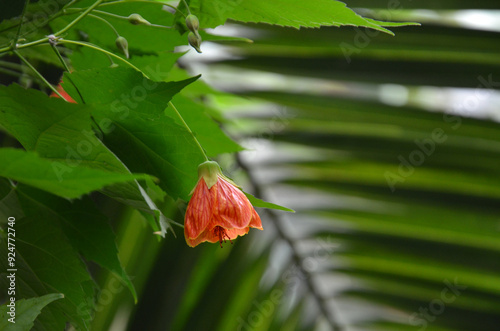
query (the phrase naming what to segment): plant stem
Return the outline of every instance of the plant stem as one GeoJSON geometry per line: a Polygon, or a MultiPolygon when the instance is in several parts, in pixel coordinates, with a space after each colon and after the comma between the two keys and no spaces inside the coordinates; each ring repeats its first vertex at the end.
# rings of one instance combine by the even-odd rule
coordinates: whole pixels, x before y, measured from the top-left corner
{"type": "Polygon", "coordinates": [[[66,101],[66,100],[43,76],[28,62],[17,50],[13,50],[13,53],[20,58],[22,62],[32,70],[38,78],[39,78],[55,93],[62,99],[66,101]]]}
{"type": "Polygon", "coordinates": [[[186,7],[188,11],[188,14],[191,15],[190,9],[188,4],[187,4],[186,0],[182,0],[186,7]]]}
{"type": "Polygon", "coordinates": [[[59,51],[55,45],[51,44],[51,46],[54,51],[63,65],[63,66],[68,73],[70,72],[70,70],[66,62],[63,58],[59,51]]]}
{"type": "Polygon", "coordinates": [[[125,59],[119,56],[100,47],[86,42],[75,41],[71,40],[59,39],[58,43],[65,43],[78,45],[88,47],[106,54],[112,57],[116,58],[125,63],[134,69],[140,72],[142,72],[141,70],[131,63],[125,59]]]}
{"type": "Polygon", "coordinates": [[[169,101],[168,105],[173,108],[176,113],[188,132],[189,132],[198,146],[203,155],[207,162],[209,159],[201,145],[187,124],[184,120],[182,116],[178,111],[171,101],[169,101]]]}
{"type": "Polygon", "coordinates": [[[15,47],[16,43],[17,44],[21,31],[22,27],[26,12],[27,7],[29,3],[29,0],[26,0],[24,5],[23,10],[18,28],[15,39],[14,38],[13,46],[15,47]]]}
{"type": "Polygon", "coordinates": [[[81,14],[65,27],[59,31],[53,34],[57,37],[64,33],[70,29],[82,19],[89,13],[103,2],[105,0],[97,0],[93,5],[89,7],[81,14]]]}
{"type": "MultiPolygon", "coordinates": [[[[143,3],[154,4],[158,5],[158,4],[169,7],[177,11],[177,9],[176,7],[162,2],[156,1],[138,0],[129,0],[125,1],[112,1],[104,3],[100,5],[101,7],[111,5],[118,4],[126,2],[139,2],[143,3]]],[[[181,14],[184,16],[185,16],[182,12],[181,14]]]]}
{"type": "Polygon", "coordinates": [[[73,0],[71,1],[65,5],[63,6],[63,10],[64,9],[71,6],[72,5],[77,1],[79,0],[73,0]]]}
{"type": "Polygon", "coordinates": [[[99,20],[103,22],[109,26],[115,33],[118,38],[120,36],[117,30],[116,29],[110,22],[103,18],[99,16],[91,14],[88,14],[88,16],[99,20]]]}

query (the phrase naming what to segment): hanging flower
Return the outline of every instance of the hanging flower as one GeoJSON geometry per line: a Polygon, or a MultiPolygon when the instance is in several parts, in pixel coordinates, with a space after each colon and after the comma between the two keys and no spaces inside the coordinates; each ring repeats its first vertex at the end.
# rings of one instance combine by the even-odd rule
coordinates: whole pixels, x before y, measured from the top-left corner
{"type": "Polygon", "coordinates": [[[262,230],[262,224],[259,216],[243,192],[229,179],[223,175],[219,166],[216,162],[210,161],[201,164],[198,169],[199,179],[197,184],[192,193],[191,199],[188,205],[185,217],[185,226],[184,230],[186,242],[189,246],[194,247],[203,242],[209,242],[214,243],[218,241],[222,248],[222,242],[228,239],[230,242],[237,237],[247,234],[250,228],[256,228],[262,230]]]}

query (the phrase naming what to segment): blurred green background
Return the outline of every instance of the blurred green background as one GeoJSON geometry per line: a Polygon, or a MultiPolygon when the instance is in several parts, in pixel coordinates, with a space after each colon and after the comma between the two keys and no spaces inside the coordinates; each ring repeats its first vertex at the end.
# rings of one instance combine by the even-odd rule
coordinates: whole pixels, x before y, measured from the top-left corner
{"type": "MultiPolygon", "coordinates": [[[[139,303],[134,305],[128,291],[114,290],[112,276],[101,274],[102,292],[94,327],[99,330],[500,330],[500,124],[500,34],[500,2],[491,1],[359,1],[347,1],[348,6],[367,16],[379,19],[421,22],[421,27],[395,28],[396,37],[364,29],[348,27],[294,30],[267,26],[230,24],[213,32],[252,38],[253,44],[203,43],[203,55],[187,54],[181,63],[215,87],[238,95],[213,94],[206,102],[219,108],[230,121],[223,127],[249,150],[240,154],[236,163],[231,156],[220,160],[226,171],[248,191],[295,209],[295,214],[261,211],[265,232],[255,231],[231,245],[203,245],[191,250],[181,238],[169,238],[160,243],[152,241],[147,226],[133,219],[139,215],[124,212],[118,225],[122,258],[140,293],[139,303]]],[[[172,203],[170,216],[181,221],[183,213],[172,203]]]]}

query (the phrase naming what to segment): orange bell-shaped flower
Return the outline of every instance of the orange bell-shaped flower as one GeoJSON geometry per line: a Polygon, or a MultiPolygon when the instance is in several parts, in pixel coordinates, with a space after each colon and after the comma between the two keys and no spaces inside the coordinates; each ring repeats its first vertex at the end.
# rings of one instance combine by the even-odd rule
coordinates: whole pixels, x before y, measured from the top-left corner
{"type": "Polygon", "coordinates": [[[199,177],[198,183],[194,189],[186,211],[184,232],[186,241],[189,246],[194,247],[199,244],[206,241],[213,243],[218,241],[222,248],[222,241],[235,239],[237,237],[247,234],[251,227],[263,230],[260,218],[250,202],[243,192],[230,180],[223,175],[218,164],[212,161],[208,161],[201,164],[198,169],[199,177]]]}

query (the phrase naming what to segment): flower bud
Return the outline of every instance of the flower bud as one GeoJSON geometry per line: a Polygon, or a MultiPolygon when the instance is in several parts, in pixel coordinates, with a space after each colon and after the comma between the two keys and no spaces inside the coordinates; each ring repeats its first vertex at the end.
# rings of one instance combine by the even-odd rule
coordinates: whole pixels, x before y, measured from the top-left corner
{"type": "Polygon", "coordinates": [[[150,22],[145,19],[140,15],[136,13],[135,13],[128,15],[128,20],[131,24],[136,25],[145,25],[150,26],[151,24],[150,22]]]}
{"type": "Polygon", "coordinates": [[[186,24],[186,25],[191,32],[197,32],[199,28],[199,22],[198,17],[192,14],[189,14],[186,18],[185,22],[186,24]]]}
{"type": "Polygon", "coordinates": [[[198,33],[190,32],[188,34],[188,39],[189,43],[198,53],[202,53],[200,47],[202,40],[198,33]]]}
{"type": "Polygon", "coordinates": [[[128,47],[128,43],[126,39],[124,37],[120,36],[116,39],[116,41],[115,42],[118,49],[124,54],[127,59],[129,58],[128,47]]]}

